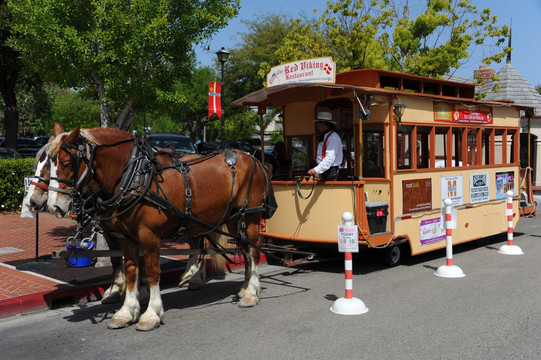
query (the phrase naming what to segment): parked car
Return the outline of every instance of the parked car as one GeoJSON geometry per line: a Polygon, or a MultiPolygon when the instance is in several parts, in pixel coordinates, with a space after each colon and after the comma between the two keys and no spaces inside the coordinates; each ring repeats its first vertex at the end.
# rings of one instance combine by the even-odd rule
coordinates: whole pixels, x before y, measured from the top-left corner
{"type": "Polygon", "coordinates": [[[19,154],[20,153],[21,157],[26,158],[35,157],[38,151],[49,141],[50,137],[46,136],[40,136],[35,138],[34,138],[31,144],[27,147],[23,147],[18,149],[19,154]]]}
{"type": "Polygon", "coordinates": [[[19,158],[22,156],[15,150],[10,148],[6,148],[0,147],[0,159],[8,159],[15,158],[19,158]]]}
{"type": "Polygon", "coordinates": [[[167,150],[174,150],[175,156],[182,156],[197,153],[194,145],[189,137],[181,135],[169,134],[153,134],[148,136],[148,138],[150,145],[167,150]]]}

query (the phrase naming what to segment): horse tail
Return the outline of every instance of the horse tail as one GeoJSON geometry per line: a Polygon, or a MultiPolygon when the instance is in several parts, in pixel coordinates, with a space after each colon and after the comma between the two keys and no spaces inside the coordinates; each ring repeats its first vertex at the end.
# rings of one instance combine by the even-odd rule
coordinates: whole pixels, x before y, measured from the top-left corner
{"type": "MultiPolygon", "coordinates": [[[[207,265],[209,273],[220,273],[225,272],[226,260],[222,254],[211,254],[210,257],[211,261],[207,265]]],[[[219,245],[219,248],[227,248],[228,240],[228,236],[216,232],[212,232],[207,236],[211,237],[214,242],[219,245]]],[[[216,247],[207,239],[205,239],[205,248],[216,247]]],[[[222,231],[226,232],[227,228],[224,223],[219,229],[222,231]]]]}

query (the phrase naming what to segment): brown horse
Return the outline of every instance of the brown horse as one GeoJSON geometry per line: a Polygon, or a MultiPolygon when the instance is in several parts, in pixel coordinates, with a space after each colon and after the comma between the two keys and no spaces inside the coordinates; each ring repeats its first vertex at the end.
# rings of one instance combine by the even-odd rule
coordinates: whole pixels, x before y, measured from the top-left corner
{"type": "MultiPolygon", "coordinates": [[[[54,131],[55,135],[37,152],[33,167],[34,174],[29,188],[23,200],[23,208],[27,209],[31,212],[36,212],[46,208],[48,196],[50,177],[48,151],[55,136],[64,132],[63,126],[55,122],[54,131]]],[[[206,282],[206,263],[207,257],[205,254],[197,255],[190,254],[186,268],[180,279],[179,287],[186,286],[190,289],[200,289],[206,282]]],[[[125,291],[125,280],[123,263],[121,258],[112,256],[111,261],[113,272],[113,277],[111,285],[105,290],[101,302],[105,304],[116,302],[123,298],[125,291]]],[[[148,301],[148,285],[145,277],[143,276],[139,285],[139,298],[142,303],[148,301]]],[[[116,237],[112,236],[106,232],[101,232],[109,249],[120,249],[120,245],[116,237]]],[[[212,239],[214,244],[224,247],[227,242],[227,238],[217,233],[208,234],[212,239]]],[[[224,259],[220,256],[214,256],[212,264],[213,269],[220,270],[224,267],[224,259]]],[[[196,249],[200,247],[203,239],[191,237],[186,239],[191,249],[196,249]]],[[[208,248],[214,245],[207,240],[203,240],[203,247],[208,248]]],[[[196,157],[193,155],[181,158],[181,160],[188,160],[196,157]]],[[[144,268],[144,262],[139,265],[144,268]]],[[[145,274],[143,269],[142,274],[145,274]]]]}
{"type": "Polygon", "coordinates": [[[123,306],[113,317],[108,328],[119,328],[128,326],[139,318],[136,328],[140,330],[150,330],[160,325],[163,320],[163,306],[159,290],[160,265],[159,260],[161,239],[172,236],[182,231],[184,236],[193,236],[215,231],[225,222],[230,233],[236,237],[245,257],[245,281],[239,294],[241,307],[249,307],[258,303],[261,289],[258,276],[259,251],[248,244],[260,245],[259,234],[259,223],[265,209],[265,202],[270,190],[270,185],[263,168],[257,160],[241,151],[231,150],[188,164],[176,162],[166,155],[155,155],[144,149],[145,142],[137,142],[130,133],[114,129],[102,128],[82,130],[78,127],[71,132],[58,135],[54,141],[49,152],[51,167],[51,186],[67,192],[49,191],[48,208],[61,217],[78,204],[96,201],[100,219],[110,233],[116,233],[125,258],[126,294],[123,306]],[[139,248],[143,251],[150,292],[150,299],[147,310],[139,319],[140,306],[137,295],[139,248]],[[91,181],[98,185],[98,189],[89,190],[86,186],[91,181]]]}

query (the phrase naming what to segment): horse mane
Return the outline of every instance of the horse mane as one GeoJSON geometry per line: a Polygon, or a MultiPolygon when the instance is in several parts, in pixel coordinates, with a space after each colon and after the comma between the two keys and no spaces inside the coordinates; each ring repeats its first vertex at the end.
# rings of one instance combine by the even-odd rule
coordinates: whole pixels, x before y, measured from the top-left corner
{"type": "MultiPolygon", "coordinates": [[[[104,144],[106,140],[98,140],[99,135],[105,136],[105,138],[112,138],[111,142],[118,141],[119,135],[124,135],[128,137],[133,136],[131,133],[121,130],[113,128],[108,128],[96,127],[98,128],[86,129],[81,129],[80,134],[88,141],[95,146],[104,144]]],[[[70,135],[72,131],[68,132],[65,132],[56,136],[51,145],[49,152],[50,156],[54,156],[58,153],[65,138],[70,135]]]]}
{"type": "Polygon", "coordinates": [[[33,173],[34,172],[37,170],[37,166],[44,152],[47,152],[51,146],[51,143],[49,142],[42,146],[42,148],[40,148],[36,154],[32,168],[33,173]]]}

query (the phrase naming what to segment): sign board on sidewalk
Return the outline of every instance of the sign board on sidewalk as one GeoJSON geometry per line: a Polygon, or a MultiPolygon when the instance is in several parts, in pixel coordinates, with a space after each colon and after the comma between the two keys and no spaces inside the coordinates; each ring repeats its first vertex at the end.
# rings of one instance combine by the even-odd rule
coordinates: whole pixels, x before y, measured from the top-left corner
{"type": "Polygon", "coordinates": [[[358,237],[358,229],[357,225],[338,225],[338,240],[339,252],[348,252],[355,253],[359,252],[358,237]]]}
{"type": "Polygon", "coordinates": [[[31,185],[31,180],[32,182],[33,177],[25,177],[24,179],[25,193],[28,193],[29,189],[31,185]]]}

